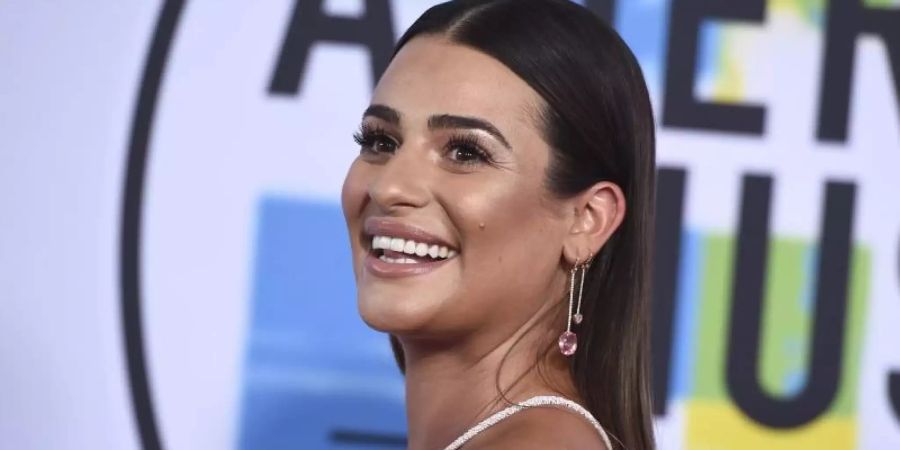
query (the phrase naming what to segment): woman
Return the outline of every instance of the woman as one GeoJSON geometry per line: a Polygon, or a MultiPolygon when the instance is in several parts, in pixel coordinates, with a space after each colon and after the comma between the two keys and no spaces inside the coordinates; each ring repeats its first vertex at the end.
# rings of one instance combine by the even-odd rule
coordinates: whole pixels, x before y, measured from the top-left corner
{"type": "Polygon", "coordinates": [[[361,153],[349,170],[341,197],[351,240],[360,314],[370,327],[389,333],[406,382],[409,448],[646,449],[654,448],[648,390],[648,269],[654,183],[654,137],[652,111],[643,77],[635,58],[615,32],[582,7],[563,0],[459,1],[444,3],[427,10],[399,40],[392,61],[376,87],[356,138],[361,153]]]}

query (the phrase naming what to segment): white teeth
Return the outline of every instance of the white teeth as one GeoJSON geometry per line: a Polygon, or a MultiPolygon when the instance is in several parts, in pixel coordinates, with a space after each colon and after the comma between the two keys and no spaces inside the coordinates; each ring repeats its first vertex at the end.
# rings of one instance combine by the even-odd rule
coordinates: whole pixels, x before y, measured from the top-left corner
{"type": "Polygon", "coordinates": [[[390,243],[391,239],[383,236],[374,236],[372,240],[372,249],[385,249],[390,247],[390,243]]]}
{"type": "Polygon", "coordinates": [[[391,258],[384,255],[380,255],[379,259],[386,262],[394,264],[415,264],[416,262],[415,260],[408,258],[402,258],[404,257],[396,258],[391,258]]]}
{"type": "MultiPolygon", "coordinates": [[[[400,238],[394,238],[387,236],[373,236],[371,246],[373,250],[383,249],[421,257],[428,256],[435,259],[442,259],[451,258],[457,255],[456,251],[444,246],[433,244],[422,243],[411,240],[407,240],[400,238]]],[[[382,256],[381,259],[388,262],[410,264],[406,261],[415,261],[408,258],[391,258],[382,256]]]]}

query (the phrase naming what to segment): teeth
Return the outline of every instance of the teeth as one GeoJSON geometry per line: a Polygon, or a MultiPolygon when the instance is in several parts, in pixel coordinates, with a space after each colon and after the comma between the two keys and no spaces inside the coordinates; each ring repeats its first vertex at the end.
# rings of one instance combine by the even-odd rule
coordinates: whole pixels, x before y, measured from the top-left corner
{"type": "MultiPolygon", "coordinates": [[[[371,245],[373,250],[383,249],[423,257],[427,255],[435,259],[442,259],[451,258],[457,255],[456,251],[444,246],[422,243],[411,240],[407,240],[400,238],[394,238],[386,236],[373,236],[371,245]]],[[[404,261],[414,261],[408,258],[390,258],[381,256],[382,260],[394,263],[410,263],[404,261]]]]}
{"type": "Polygon", "coordinates": [[[397,258],[391,258],[384,255],[380,255],[379,259],[386,262],[396,264],[413,264],[417,262],[412,259],[403,257],[397,258]]]}
{"type": "Polygon", "coordinates": [[[372,240],[372,249],[383,249],[390,248],[391,239],[387,237],[381,236],[374,236],[372,240]]]}

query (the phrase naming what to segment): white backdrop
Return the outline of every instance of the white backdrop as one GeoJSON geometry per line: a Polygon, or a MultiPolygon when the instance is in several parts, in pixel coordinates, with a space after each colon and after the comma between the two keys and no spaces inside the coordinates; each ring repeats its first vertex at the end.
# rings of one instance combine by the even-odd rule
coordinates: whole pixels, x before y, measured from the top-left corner
{"type": "MultiPolygon", "coordinates": [[[[296,34],[315,41],[295,91],[271,84],[281,62],[303,60],[288,44],[294,9],[315,1],[59,2],[8,0],[0,3],[0,319],[0,449],[156,448],[181,449],[258,448],[401,448],[404,429],[402,384],[384,337],[366,329],[357,317],[339,200],[342,178],[356,151],[350,137],[368,100],[379,48],[349,43],[357,32],[370,45],[385,28],[396,38],[432,2],[324,0],[320,16],[343,18],[315,28],[301,13],[296,34]],[[152,42],[167,43],[153,57],[152,42]],[[160,87],[153,90],[154,68],[159,72],[160,87]]],[[[676,253],[657,270],[675,274],[658,298],[672,306],[657,322],[671,325],[664,382],[665,410],[656,417],[659,440],[663,449],[835,448],[900,449],[900,380],[890,393],[890,372],[900,373],[900,178],[900,2],[870,0],[861,12],[840,12],[847,0],[741,2],[749,11],[718,11],[701,0],[627,0],[615,2],[614,23],[642,61],[658,114],[658,160],[668,182],[660,186],[676,230],[661,244],[676,253]],[[757,237],[740,223],[767,213],[751,200],[770,199],[768,271],[763,287],[760,339],[734,338],[730,312],[740,297],[732,295],[741,244],[757,237]],[[848,293],[830,292],[847,311],[836,319],[815,319],[818,263],[830,258],[819,243],[828,204],[834,209],[824,228],[849,222],[852,257],[843,275],[848,293]],[[842,97],[840,83],[821,90],[823,74],[850,67],[848,115],[819,128],[821,111],[841,111],[826,104],[842,97]],[[757,375],[762,395],[727,374],[728,361],[756,361],[736,341],[761,345],[757,375]],[[819,409],[798,419],[803,388],[838,363],[833,390],[818,384],[810,398],[827,398],[819,409]],[[839,345],[825,350],[825,362],[809,364],[816,320],[827,322],[839,345]],[[730,113],[697,111],[700,104],[760,105],[763,115],[716,121],[730,113]],[[847,64],[837,63],[826,72],[826,55],[840,55],[839,42],[856,51],[847,64]],[[777,399],[788,419],[767,413],[759,398],[777,399]],[[839,34],[856,23],[877,24],[858,37],[839,34]],[[696,32],[697,45],[677,44],[696,32]],[[711,8],[709,18],[690,15],[711,8]],[[829,181],[837,193],[825,198],[829,181]]]]}

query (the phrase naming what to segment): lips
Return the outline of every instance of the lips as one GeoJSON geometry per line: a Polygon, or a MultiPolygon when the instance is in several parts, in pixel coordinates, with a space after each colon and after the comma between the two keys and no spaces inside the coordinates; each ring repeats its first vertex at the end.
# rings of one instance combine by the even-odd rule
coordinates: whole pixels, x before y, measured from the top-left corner
{"type": "Polygon", "coordinates": [[[390,278],[420,275],[431,271],[441,266],[458,255],[458,250],[445,240],[416,226],[382,218],[369,218],[364,222],[365,241],[370,244],[365,260],[365,268],[376,276],[390,278]]]}

